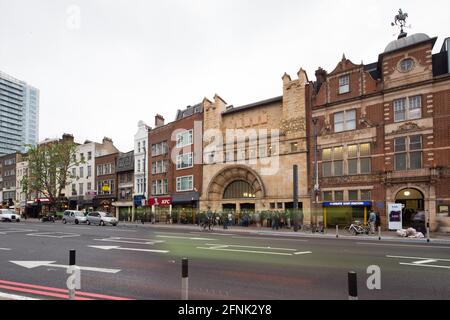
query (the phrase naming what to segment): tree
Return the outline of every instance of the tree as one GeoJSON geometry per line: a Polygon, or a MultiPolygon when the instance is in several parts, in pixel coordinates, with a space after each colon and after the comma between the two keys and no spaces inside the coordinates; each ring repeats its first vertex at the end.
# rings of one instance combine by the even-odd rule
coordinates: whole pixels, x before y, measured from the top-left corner
{"type": "Polygon", "coordinates": [[[60,207],[63,199],[63,192],[66,187],[79,177],[72,175],[71,170],[82,163],[84,163],[83,159],[80,163],[76,158],[76,153],[77,145],[71,141],[61,141],[40,145],[36,147],[31,147],[27,154],[28,166],[28,174],[22,179],[23,189],[26,194],[35,193],[49,199],[50,204],[53,208],[60,207]]]}

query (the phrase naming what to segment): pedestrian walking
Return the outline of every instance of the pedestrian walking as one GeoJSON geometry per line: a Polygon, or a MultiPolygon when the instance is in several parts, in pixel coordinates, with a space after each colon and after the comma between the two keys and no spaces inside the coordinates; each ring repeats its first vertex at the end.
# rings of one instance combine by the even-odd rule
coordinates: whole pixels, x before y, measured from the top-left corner
{"type": "Polygon", "coordinates": [[[370,212],[369,219],[370,233],[373,234],[375,234],[375,228],[377,217],[376,218],[376,214],[373,210],[370,212]]]}
{"type": "Polygon", "coordinates": [[[377,211],[376,216],[376,230],[378,230],[381,226],[381,218],[379,213],[377,211]]]}

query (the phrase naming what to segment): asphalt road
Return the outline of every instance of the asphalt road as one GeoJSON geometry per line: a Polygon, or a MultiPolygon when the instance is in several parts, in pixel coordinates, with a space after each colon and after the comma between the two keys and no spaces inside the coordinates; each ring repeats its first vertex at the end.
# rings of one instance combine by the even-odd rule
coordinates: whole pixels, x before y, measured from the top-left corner
{"type": "Polygon", "coordinates": [[[359,299],[450,299],[450,244],[430,244],[400,241],[375,241],[299,238],[276,236],[248,235],[219,231],[212,232],[188,231],[148,228],[130,228],[34,223],[9,224],[4,222],[0,227],[0,292],[42,299],[57,299],[66,297],[67,266],[69,259],[69,249],[76,249],[76,264],[81,267],[81,291],[86,294],[79,297],[95,299],[111,299],[115,298],[177,300],[181,298],[181,258],[189,257],[189,298],[200,300],[297,300],[320,299],[348,299],[347,274],[351,270],[358,273],[359,299]],[[368,290],[366,283],[368,277],[367,268],[373,264],[381,268],[381,290],[368,290]]]}

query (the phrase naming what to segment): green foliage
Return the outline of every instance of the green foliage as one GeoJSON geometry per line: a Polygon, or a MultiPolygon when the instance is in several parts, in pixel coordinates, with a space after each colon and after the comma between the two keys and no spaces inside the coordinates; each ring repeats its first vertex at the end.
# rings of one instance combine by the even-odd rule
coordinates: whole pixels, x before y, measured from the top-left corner
{"type": "Polygon", "coordinates": [[[28,166],[28,177],[26,174],[22,180],[24,192],[28,194],[34,193],[49,199],[52,205],[58,204],[62,199],[62,193],[65,187],[78,179],[78,177],[72,175],[71,169],[83,163],[76,160],[76,150],[77,146],[73,142],[65,141],[55,143],[51,143],[35,147],[31,147],[27,154],[28,166]]]}

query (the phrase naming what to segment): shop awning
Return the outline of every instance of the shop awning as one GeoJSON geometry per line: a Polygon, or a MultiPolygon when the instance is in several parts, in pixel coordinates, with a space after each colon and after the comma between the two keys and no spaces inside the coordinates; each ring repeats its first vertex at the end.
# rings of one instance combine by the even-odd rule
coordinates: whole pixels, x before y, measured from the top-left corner
{"type": "Polygon", "coordinates": [[[198,192],[186,192],[188,193],[176,194],[172,195],[172,203],[175,204],[190,203],[193,201],[198,201],[200,196],[198,192]]]}
{"type": "Polygon", "coordinates": [[[362,201],[360,202],[325,202],[322,204],[324,208],[325,207],[370,207],[372,206],[372,202],[368,201],[362,201]]]}

